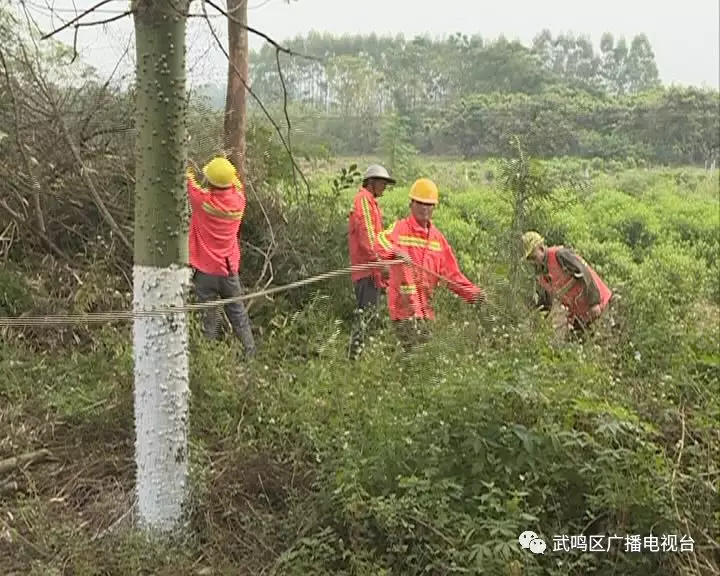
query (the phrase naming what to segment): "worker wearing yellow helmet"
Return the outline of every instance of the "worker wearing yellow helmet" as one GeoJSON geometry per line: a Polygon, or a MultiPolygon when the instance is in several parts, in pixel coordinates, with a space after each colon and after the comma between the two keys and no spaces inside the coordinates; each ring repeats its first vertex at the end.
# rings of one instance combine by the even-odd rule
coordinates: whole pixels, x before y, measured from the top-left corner
{"type": "Polygon", "coordinates": [[[544,238],[537,231],[528,231],[522,237],[524,258],[534,264],[536,277],[536,290],[540,308],[547,311],[551,309],[553,301],[558,301],[567,311],[568,326],[575,331],[582,332],[601,316],[613,296],[612,292],[599,276],[584,260],[571,250],[563,246],[546,246],[544,238]]]}
{"type": "Polygon", "coordinates": [[[378,235],[376,249],[379,257],[384,260],[401,259],[405,262],[391,267],[387,293],[391,320],[397,325],[404,341],[414,332],[424,341],[428,336],[426,321],[434,319],[434,311],[430,302],[435,288],[441,279],[447,282],[449,288],[459,296],[471,304],[485,300],[483,291],[464,276],[460,269],[453,250],[442,233],[432,222],[432,214],[439,202],[439,192],[435,182],[426,178],[420,178],[412,186],[409,194],[411,215],[398,221],[378,235]]]}
{"type": "MultiPolygon", "coordinates": [[[[224,157],[216,157],[203,167],[206,186],[199,184],[192,168],[187,169],[187,188],[191,212],[189,236],[189,249],[190,263],[194,271],[193,280],[198,301],[203,302],[240,296],[242,290],[239,279],[241,255],[239,241],[239,234],[246,205],[246,199],[242,185],[237,177],[236,170],[232,163],[224,157]]],[[[247,356],[255,355],[255,344],[248,315],[241,301],[226,304],[225,309],[235,334],[242,340],[247,356]]],[[[219,320],[216,309],[212,308],[206,311],[203,323],[205,335],[210,338],[216,338],[219,320]]]]}

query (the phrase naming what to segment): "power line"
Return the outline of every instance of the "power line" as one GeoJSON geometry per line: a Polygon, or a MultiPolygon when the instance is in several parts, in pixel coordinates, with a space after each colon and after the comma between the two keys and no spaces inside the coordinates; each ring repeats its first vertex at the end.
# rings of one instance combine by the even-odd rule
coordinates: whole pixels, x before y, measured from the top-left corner
{"type": "MultiPolygon", "coordinates": [[[[43,5],[29,0],[24,0],[24,5],[50,13],[69,14],[76,16],[80,14],[80,10],[73,8],[58,8],[51,6],[48,4],[43,5]]],[[[102,8],[93,9],[93,13],[112,15],[118,15],[124,13],[124,10],[115,10],[102,8]]]]}
{"type": "Polygon", "coordinates": [[[258,9],[265,6],[274,0],[264,0],[258,4],[254,6],[248,6],[248,11],[258,9]]]}
{"type": "MultiPolygon", "coordinates": [[[[48,5],[49,4],[44,5],[28,0],[24,0],[24,4],[38,10],[45,11],[48,15],[57,14],[66,14],[76,16],[81,12],[74,8],[58,8],[48,5]]],[[[103,8],[98,8],[92,11],[97,14],[105,14],[110,16],[124,14],[126,10],[118,10],[103,8]]],[[[248,6],[248,11],[256,10],[265,6],[274,0],[262,0],[261,2],[253,6],[248,6]]],[[[208,17],[213,18],[218,18],[225,17],[221,14],[208,14],[208,17]]],[[[193,16],[200,16],[200,14],[190,14],[193,16]]]]}

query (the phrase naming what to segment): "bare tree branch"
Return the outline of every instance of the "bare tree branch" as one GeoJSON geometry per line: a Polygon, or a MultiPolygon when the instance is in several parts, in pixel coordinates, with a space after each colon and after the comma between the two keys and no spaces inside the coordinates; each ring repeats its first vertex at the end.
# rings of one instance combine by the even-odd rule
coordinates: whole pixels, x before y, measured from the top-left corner
{"type": "MultiPolygon", "coordinates": [[[[78,36],[78,32],[81,27],[90,27],[108,24],[122,19],[132,14],[132,11],[128,10],[124,12],[112,17],[100,20],[89,22],[81,22],[74,25],[73,44],[73,55],[70,61],[70,64],[74,63],[78,56],[77,44],[78,36]]],[[[46,38],[41,36],[41,40],[46,38]]]]}
{"type": "MultiPolygon", "coordinates": [[[[119,20],[132,14],[133,10],[126,10],[104,19],[91,22],[81,22],[84,18],[97,11],[104,6],[116,0],[102,0],[48,33],[41,36],[41,40],[49,39],[63,31],[73,27],[75,28],[75,38],[79,27],[88,27],[110,23],[119,20]]],[[[285,47],[280,44],[268,35],[257,29],[241,23],[240,25],[249,32],[261,38],[273,46],[279,51],[289,55],[322,62],[320,58],[296,52],[285,47]]],[[[224,10],[211,0],[203,0],[221,15],[234,22],[238,23],[237,17],[224,10]]],[[[198,17],[205,19],[210,17],[204,9],[202,14],[198,14],[188,13],[183,15],[189,18],[198,17]]],[[[54,12],[54,8],[50,9],[54,12]]]]}
{"type": "Polygon", "coordinates": [[[269,277],[266,283],[262,288],[266,288],[271,284],[274,279],[274,272],[272,266],[272,258],[277,245],[276,239],[271,220],[270,219],[259,195],[257,193],[250,179],[247,179],[249,189],[252,193],[259,205],[264,217],[270,236],[270,245],[266,252],[261,252],[265,258],[261,272],[256,283],[255,287],[259,289],[261,281],[267,272],[269,272],[269,277]]]}
{"type": "MultiPolygon", "coordinates": [[[[320,58],[296,52],[283,46],[266,34],[254,28],[243,23],[235,16],[230,14],[211,0],[202,0],[202,4],[207,4],[231,21],[239,25],[251,33],[263,39],[274,47],[278,51],[293,56],[315,61],[322,62],[320,58]]],[[[195,17],[200,16],[204,18],[209,18],[203,5],[203,15],[197,15],[192,14],[188,16],[195,17]]]]}
{"type": "MultiPolygon", "coordinates": [[[[90,27],[108,24],[122,19],[132,14],[132,10],[127,10],[117,13],[112,16],[103,19],[90,22],[83,22],[82,19],[97,11],[103,6],[115,0],[102,0],[102,1],[87,9],[70,20],[55,28],[52,31],[41,36],[39,40],[46,40],[70,28],[74,28],[73,37],[73,54],[69,64],[73,64],[76,61],[79,54],[77,49],[78,33],[79,29],[83,27],[90,27]]],[[[39,27],[30,16],[27,9],[25,0],[20,0],[28,20],[31,20],[39,30],[39,27]]],[[[55,16],[55,8],[48,6],[51,16],[55,16]]]]}
{"type": "MultiPolygon", "coordinates": [[[[96,136],[104,133],[108,133],[108,131],[98,130],[94,131],[91,136],[85,136],[88,125],[94,113],[98,111],[102,105],[102,100],[107,93],[112,79],[118,71],[122,59],[128,54],[130,45],[129,42],[121,57],[116,63],[111,73],[103,84],[97,99],[92,113],[87,115],[85,121],[80,129],[81,139],[81,146],[88,140],[96,136]]],[[[117,128],[109,132],[117,132],[117,128]]]]}
{"type": "Polygon", "coordinates": [[[52,109],[54,118],[61,130],[62,136],[68,146],[73,158],[80,169],[80,174],[89,190],[94,201],[103,218],[127,249],[132,250],[132,244],[127,238],[107,208],[94,183],[67,126],[65,119],[58,109],[58,104],[50,91],[44,78],[36,72],[22,44],[21,49],[30,73],[52,109]]]}
{"type": "Polygon", "coordinates": [[[15,122],[15,133],[16,143],[20,153],[32,186],[32,195],[38,228],[43,235],[46,234],[46,227],[40,199],[40,185],[33,168],[20,132],[20,109],[11,80],[5,56],[0,48],[0,63],[3,68],[9,94],[13,107],[15,122]]]}
{"type": "MultiPolygon", "coordinates": [[[[205,19],[215,41],[225,55],[233,70],[238,76],[248,92],[252,96],[275,129],[293,165],[293,178],[297,187],[296,172],[300,174],[307,190],[308,197],[312,194],[309,183],[294,157],[289,143],[291,127],[287,106],[287,92],[279,60],[279,52],[290,55],[320,62],[320,58],[295,52],[283,46],[266,34],[239,21],[236,16],[227,12],[211,0],[202,0],[202,15],[185,14],[186,17],[201,17],[205,19]],[[271,44],[276,50],[278,69],[283,87],[284,97],[284,111],[286,120],[288,124],[288,135],[287,142],[280,129],[260,98],[256,95],[231,61],[229,56],[213,27],[206,9],[206,3],[223,16],[271,44]]],[[[118,20],[132,14],[132,10],[127,10],[105,19],[91,22],[81,22],[84,18],[113,1],[114,0],[101,0],[52,31],[41,36],[41,40],[46,40],[74,26],[73,55],[70,64],[77,59],[77,35],[79,27],[88,27],[105,24],[118,20]]]]}
{"type": "Polygon", "coordinates": [[[79,151],[76,146],[68,129],[65,121],[56,109],[56,120],[59,124],[64,137],[76,162],[80,169],[80,173],[88,188],[95,202],[103,217],[108,224],[128,250],[132,251],[133,246],[122,231],[103,201],[89,173],[88,169],[85,165],[79,151]]]}
{"type": "MultiPolygon", "coordinates": [[[[283,94],[283,110],[287,126],[287,140],[286,151],[290,154],[293,165],[293,182],[297,189],[297,174],[299,171],[308,191],[308,198],[310,195],[310,190],[309,185],[304,175],[295,162],[291,152],[291,132],[292,128],[288,110],[288,93],[280,61],[280,52],[293,56],[304,58],[310,60],[321,62],[320,58],[296,52],[282,46],[265,34],[249,26],[240,20],[237,16],[233,15],[219,7],[211,0],[205,0],[208,4],[234,23],[264,39],[275,48],[275,53],[278,73],[282,88],[283,94]]],[[[278,131],[280,130],[266,111],[266,114],[278,131]]],[[[259,102],[248,86],[245,86],[254,98],[259,102]]],[[[264,107],[260,104],[264,111],[264,107]]]]}
{"type": "Polygon", "coordinates": [[[42,449],[40,450],[0,460],[0,474],[5,474],[18,468],[44,461],[50,457],[50,451],[46,449],[42,449]]]}
{"type": "MultiPolygon", "coordinates": [[[[280,50],[276,49],[275,53],[276,59],[277,69],[283,93],[283,108],[284,114],[287,124],[287,137],[288,147],[291,147],[291,123],[288,111],[288,93],[280,61],[280,50]]],[[[295,170],[293,168],[293,181],[297,189],[297,179],[295,170]]]]}
{"type": "MultiPolygon", "coordinates": [[[[79,24],[82,19],[91,14],[103,6],[109,4],[115,0],[102,0],[85,10],[74,18],[65,23],[51,32],[41,36],[41,40],[46,40],[75,25],[79,24]]],[[[129,14],[123,13],[123,17],[129,14]]],[[[119,19],[118,17],[114,17],[115,19],[119,19]]]]}
{"type": "Polygon", "coordinates": [[[30,231],[40,238],[54,254],[66,262],[71,263],[72,261],[61,249],[56,246],[54,242],[43,232],[37,229],[26,221],[22,214],[20,214],[13,210],[4,200],[0,200],[0,208],[4,209],[17,223],[23,223],[28,227],[30,231]]]}
{"type": "Polygon", "coordinates": [[[280,139],[284,148],[288,155],[294,168],[300,175],[306,187],[308,198],[311,194],[310,184],[297,163],[291,150],[283,135],[281,130],[277,123],[267,109],[262,101],[251,88],[235,65],[232,61],[228,52],[222,44],[207,14],[205,3],[213,4],[207,0],[202,0],[202,8],[205,14],[205,19],[209,29],[218,46],[227,59],[234,72],[241,80],[245,88],[258,104],[265,115],[272,124],[280,139]]]}

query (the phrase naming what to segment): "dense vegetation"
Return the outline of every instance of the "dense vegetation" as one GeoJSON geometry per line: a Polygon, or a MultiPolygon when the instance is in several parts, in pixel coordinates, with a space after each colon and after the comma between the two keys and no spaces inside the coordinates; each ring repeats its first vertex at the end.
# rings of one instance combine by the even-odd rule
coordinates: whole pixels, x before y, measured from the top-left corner
{"type": "MultiPolygon", "coordinates": [[[[562,195],[562,209],[534,211],[550,240],[574,244],[623,295],[620,334],[602,333],[588,346],[560,345],[542,321],[527,312],[518,318],[472,311],[444,293],[438,303],[440,315],[432,347],[410,363],[400,358],[388,331],[375,342],[364,359],[352,367],[345,359],[351,303],[347,278],[323,284],[301,310],[275,302],[272,316],[255,312],[265,350],[256,363],[238,366],[231,341],[210,346],[196,336],[193,344],[192,457],[194,462],[193,535],[181,548],[166,551],[143,547],[121,531],[94,542],[90,539],[129,508],[132,482],[132,358],[127,329],[108,327],[86,336],[88,344],[50,351],[41,342],[56,331],[7,333],[2,355],[3,452],[16,453],[48,445],[61,462],[34,469],[20,483],[26,497],[5,496],[15,519],[3,521],[20,534],[1,546],[10,572],[47,574],[50,566],[70,565],[80,574],[133,574],[143,566],[152,573],[196,574],[199,568],[257,573],[271,565],[277,574],[459,573],[462,568],[476,574],[715,574],[718,555],[708,539],[717,534],[718,426],[718,268],[717,173],[686,171],[623,172],[597,177],[586,191],[562,195]],[[634,554],[616,550],[612,554],[547,553],[544,559],[518,553],[516,537],[529,528],[551,540],[553,534],[691,534],[696,553],[634,554]]],[[[504,302],[503,276],[508,254],[501,239],[513,215],[503,189],[464,179],[463,166],[425,165],[445,190],[437,218],[469,275],[491,289],[495,302],[504,302]]],[[[323,240],[322,268],[331,268],[344,259],[343,212],[349,201],[348,192],[335,199],[325,184],[326,194],[313,210],[314,224],[323,240]]],[[[48,276],[29,278],[5,269],[2,287],[5,305],[29,312],[54,288],[48,276]]],[[[389,219],[405,212],[404,190],[395,190],[381,202],[389,219]]],[[[577,169],[566,163],[551,169],[577,169]]]]}
{"type": "MultiPolygon", "coordinates": [[[[501,160],[445,161],[417,158],[405,138],[396,146],[389,130],[381,151],[407,173],[420,172],[437,179],[443,194],[435,219],[453,245],[465,272],[490,292],[493,308],[472,310],[444,292],[438,296],[435,339],[421,355],[404,359],[386,329],[354,366],[344,360],[353,303],[347,276],[253,303],[250,311],[263,349],[255,362],[239,365],[231,338],[210,346],[195,332],[192,344],[191,456],[193,463],[193,488],[187,540],[171,546],[146,544],[127,531],[133,480],[132,344],[127,325],[0,328],[0,459],[47,447],[55,459],[0,474],[0,571],[4,574],[227,574],[340,575],[415,574],[711,576],[718,573],[719,383],[720,238],[718,172],[688,167],[637,169],[633,159],[552,159],[526,165],[534,183],[520,223],[579,250],[621,295],[617,331],[603,329],[585,346],[559,341],[548,323],[527,309],[528,279],[512,283],[510,230],[518,225],[517,190],[506,184],[508,164],[501,160]],[[691,534],[695,552],[629,554],[620,541],[610,553],[551,552],[553,534],[647,534],[691,534]],[[548,539],[550,550],[539,557],[518,550],[517,536],[528,528],[548,539]]],[[[0,37],[3,176],[0,191],[0,315],[49,314],[129,308],[133,199],[132,98],[68,62],[68,49],[51,45],[43,55],[9,28],[0,37]],[[63,89],[53,79],[74,74],[84,81],[63,89]]],[[[320,161],[305,141],[310,194],[294,180],[287,158],[268,125],[256,117],[248,130],[250,187],[243,239],[243,276],[248,287],[277,284],[347,265],[345,217],[358,179],[340,172],[350,160],[320,161]]],[[[194,103],[189,118],[192,158],[201,163],[218,147],[221,117],[194,103]]],[[[682,115],[675,127],[681,142],[702,142],[703,116],[682,115]]],[[[406,213],[406,187],[400,186],[380,200],[387,221],[406,213]]],[[[516,152],[497,139],[497,150],[512,161],[516,152]]],[[[655,150],[672,144],[646,136],[655,150]]],[[[361,167],[372,158],[353,158],[361,167]]]]}
{"type": "MultiPolygon", "coordinates": [[[[364,154],[388,147],[388,139],[401,137],[424,154],[442,155],[459,153],[467,157],[497,156],[508,132],[534,132],[537,142],[528,142],[537,156],[548,157],[562,155],[622,159],[631,158],[640,163],[703,164],[717,160],[720,149],[720,99],[717,90],[661,87],[653,51],[646,36],[638,35],[629,42],[604,35],[597,50],[586,38],[563,34],[554,37],[547,29],[538,35],[530,47],[501,38],[493,40],[455,35],[443,40],[420,37],[337,36],[314,34],[294,39],[287,44],[294,51],[322,59],[318,61],[280,55],[284,82],[280,82],[274,48],[268,47],[251,56],[252,89],[264,103],[278,111],[284,106],[283,84],[287,92],[288,109],[295,129],[294,142],[328,148],[334,154],[364,154]]],[[[208,87],[206,91],[219,107],[224,101],[222,88],[208,87]]]]}

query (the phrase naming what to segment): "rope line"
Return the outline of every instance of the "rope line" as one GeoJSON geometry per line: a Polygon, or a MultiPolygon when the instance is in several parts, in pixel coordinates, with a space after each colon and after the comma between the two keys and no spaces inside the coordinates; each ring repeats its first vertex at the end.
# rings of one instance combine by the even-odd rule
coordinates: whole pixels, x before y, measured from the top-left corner
{"type": "Polygon", "coordinates": [[[357,271],[362,271],[400,264],[409,264],[426,272],[449,284],[456,283],[414,262],[402,259],[400,260],[382,261],[336,269],[331,271],[283,285],[248,294],[244,294],[228,298],[199,303],[190,303],[180,306],[163,307],[144,310],[123,310],[81,314],[68,314],[33,316],[0,317],[0,327],[32,327],[30,326],[93,324],[132,320],[137,318],[158,316],[188,312],[224,306],[231,303],[277,294],[357,271]]]}
{"type": "Polygon", "coordinates": [[[163,307],[144,310],[122,310],[83,314],[79,314],[14,317],[0,317],[0,327],[16,327],[39,326],[48,324],[57,325],[93,323],[106,323],[143,317],[161,316],[167,314],[173,314],[219,307],[232,303],[284,292],[356,271],[379,268],[399,262],[391,261],[352,266],[335,270],[307,278],[284,285],[262,290],[254,293],[240,295],[228,298],[199,303],[191,303],[180,306],[163,307]]]}

